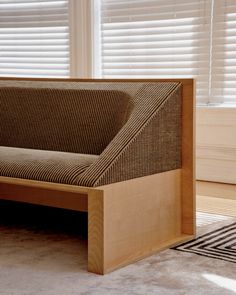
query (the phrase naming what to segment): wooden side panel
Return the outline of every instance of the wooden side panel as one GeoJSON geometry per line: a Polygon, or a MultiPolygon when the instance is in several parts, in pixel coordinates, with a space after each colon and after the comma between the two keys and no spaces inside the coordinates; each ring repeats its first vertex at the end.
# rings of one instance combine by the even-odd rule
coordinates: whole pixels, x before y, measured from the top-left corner
{"type": "Polygon", "coordinates": [[[181,172],[179,169],[162,173],[131,180],[100,187],[98,188],[104,192],[96,196],[95,194],[89,195],[89,270],[98,273],[103,274],[152,254],[159,250],[170,246],[184,240],[189,237],[181,235],[181,172]]]}
{"type": "Polygon", "coordinates": [[[181,187],[182,201],[182,233],[187,234],[195,234],[196,228],[196,219],[195,215],[196,211],[196,202],[195,179],[195,101],[194,97],[195,92],[193,80],[189,80],[187,81],[183,81],[182,102],[182,175],[181,179],[182,183],[181,187]]]}

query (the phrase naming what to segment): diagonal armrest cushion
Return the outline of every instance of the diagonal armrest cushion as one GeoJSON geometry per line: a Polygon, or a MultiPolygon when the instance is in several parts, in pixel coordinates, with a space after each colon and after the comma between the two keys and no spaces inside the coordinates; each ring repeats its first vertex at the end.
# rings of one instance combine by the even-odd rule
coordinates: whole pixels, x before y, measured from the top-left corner
{"type": "Polygon", "coordinates": [[[82,186],[98,186],[153,174],[169,170],[176,169],[181,167],[181,83],[175,82],[157,82],[155,83],[145,83],[137,92],[132,101],[133,105],[128,121],[126,123],[95,162],[82,174],[77,177],[75,183],[82,186]]]}

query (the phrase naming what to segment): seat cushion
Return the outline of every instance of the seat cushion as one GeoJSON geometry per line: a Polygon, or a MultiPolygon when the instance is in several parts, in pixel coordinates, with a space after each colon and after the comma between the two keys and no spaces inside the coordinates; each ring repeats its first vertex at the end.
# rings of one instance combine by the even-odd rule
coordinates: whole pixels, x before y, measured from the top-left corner
{"type": "Polygon", "coordinates": [[[93,162],[97,160],[98,156],[94,155],[81,154],[61,152],[38,150],[33,149],[13,148],[0,146],[0,175],[8,177],[36,180],[69,184],[73,184],[76,177],[84,172],[93,162]]]}

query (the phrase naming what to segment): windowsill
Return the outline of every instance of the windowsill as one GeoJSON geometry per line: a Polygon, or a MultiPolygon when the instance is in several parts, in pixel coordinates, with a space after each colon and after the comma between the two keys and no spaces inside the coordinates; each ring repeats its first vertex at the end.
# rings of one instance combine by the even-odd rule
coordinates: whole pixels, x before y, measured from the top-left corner
{"type": "Polygon", "coordinates": [[[221,108],[226,109],[236,109],[236,103],[234,104],[227,104],[221,103],[223,104],[211,105],[196,105],[197,109],[199,108],[200,109],[217,109],[221,108]]]}

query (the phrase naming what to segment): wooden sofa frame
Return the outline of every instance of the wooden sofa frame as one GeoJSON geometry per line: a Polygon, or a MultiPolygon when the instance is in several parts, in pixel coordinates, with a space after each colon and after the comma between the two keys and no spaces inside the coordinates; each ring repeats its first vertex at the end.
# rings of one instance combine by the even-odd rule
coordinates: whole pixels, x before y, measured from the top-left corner
{"type": "Polygon", "coordinates": [[[182,168],[178,169],[98,187],[86,187],[13,178],[0,176],[0,199],[17,201],[88,212],[88,271],[99,274],[104,274],[150,255],[158,251],[178,244],[193,238],[195,234],[195,198],[194,127],[194,81],[190,79],[151,79],[145,80],[141,79],[111,80],[98,79],[94,80],[68,79],[29,79],[1,78],[3,80],[44,81],[103,81],[118,81],[161,82],[170,81],[182,83],[182,168]]]}

